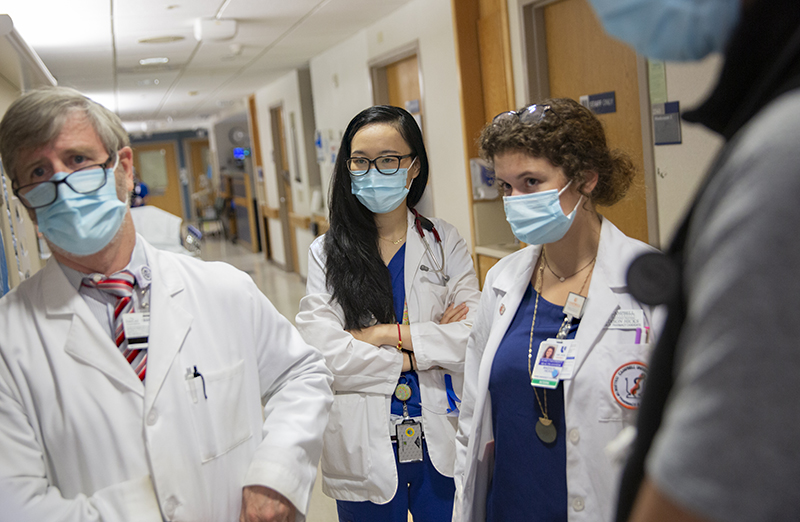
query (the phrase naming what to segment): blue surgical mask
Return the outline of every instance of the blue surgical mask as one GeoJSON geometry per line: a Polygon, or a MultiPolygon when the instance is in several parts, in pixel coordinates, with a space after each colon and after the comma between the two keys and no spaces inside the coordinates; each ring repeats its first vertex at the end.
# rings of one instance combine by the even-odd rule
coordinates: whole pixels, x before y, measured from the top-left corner
{"type": "Polygon", "coordinates": [[[631,45],[638,52],[649,58],[686,61],[697,60],[713,52],[723,51],[739,19],[742,0],[590,0],[602,23],[609,34],[631,45]]]}
{"type": "Polygon", "coordinates": [[[560,196],[569,186],[571,181],[560,192],[555,189],[516,196],[507,196],[503,198],[505,211],[507,220],[511,226],[513,234],[521,241],[530,244],[547,244],[560,240],[570,228],[574,220],[578,206],[584,197],[581,197],[573,210],[568,216],[564,214],[560,202],[560,196]]]}
{"type": "MultiPolygon", "coordinates": [[[[76,193],[64,183],[58,185],[58,198],[50,205],[35,210],[39,229],[50,242],[67,252],[79,256],[87,256],[98,252],[110,243],[120,228],[128,206],[118,199],[114,172],[118,163],[118,159],[113,168],[107,169],[97,168],[92,171],[105,170],[106,182],[100,189],[88,194],[76,193]]],[[[60,172],[51,177],[54,182],[63,179],[70,173],[60,172]]],[[[30,200],[35,200],[37,187],[25,196],[30,200]]],[[[77,176],[87,172],[91,176],[91,171],[86,172],[82,171],[77,176]]]]}
{"type": "MultiPolygon", "coordinates": [[[[375,214],[384,214],[396,209],[406,198],[409,190],[406,186],[408,174],[408,168],[400,168],[396,173],[389,175],[382,174],[374,168],[359,176],[351,176],[351,191],[363,205],[375,214]]],[[[415,159],[409,167],[413,165],[415,159]]]]}

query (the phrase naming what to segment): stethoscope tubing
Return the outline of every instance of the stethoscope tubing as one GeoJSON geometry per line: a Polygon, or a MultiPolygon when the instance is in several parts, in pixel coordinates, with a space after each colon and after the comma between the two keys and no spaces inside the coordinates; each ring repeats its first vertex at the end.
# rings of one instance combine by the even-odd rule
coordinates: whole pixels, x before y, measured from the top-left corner
{"type": "Polygon", "coordinates": [[[450,277],[444,273],[445,263],[445,253],[441,237],[432,222],[426,220],[430,225],[430,231],[433,235],[440,251],[441,264],[437,262],[430,247],[429,242],[425,236],[424,231],[425,227],[422,223],[422,218],[415,210],[415,227],[424,245],[426,253],[431,262],[432,268],[421,264],[420,269],[427,272],[432,272],[439,275],[443,279],[445,286],[449,281],[450,277]]]}

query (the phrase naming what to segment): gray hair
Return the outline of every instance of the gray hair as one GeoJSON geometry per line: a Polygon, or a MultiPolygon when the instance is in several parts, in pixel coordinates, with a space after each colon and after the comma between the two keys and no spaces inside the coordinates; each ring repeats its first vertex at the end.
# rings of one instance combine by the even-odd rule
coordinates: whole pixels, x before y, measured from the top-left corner
{"type": "Polygon", "coordinates": [[[0,156],[7,173],[12,181],[17,180],[16,164],[20,154],[27,153],[51,142],[57,138],[68,116],[75,111],[82,112],[95,130],[107,152],[114,157],[121,148],[129,146],[130,141],[119,117],[111,111],[86,97],[74,89],[63,87],[48,87],[31,91],[23,95],[12,103],[0,122],[0,156]]]}

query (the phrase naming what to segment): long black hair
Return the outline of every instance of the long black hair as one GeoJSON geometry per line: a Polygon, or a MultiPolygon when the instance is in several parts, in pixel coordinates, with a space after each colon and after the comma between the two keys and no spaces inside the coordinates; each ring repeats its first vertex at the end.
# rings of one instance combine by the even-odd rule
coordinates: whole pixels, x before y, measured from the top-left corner
{"type": "Polygon", "coordinates": [[[359,202],[351,192],[351,179],[347,164],[351,151],[352,139],[359,130],[370,124],[389,124],[397,130],[409,146],[420,168],[419,173],[410,186],[406,205],[412,209],[420,200],[427,184],[429,164],[421,132],[414,118],[404,109],[391,106],[373,106],[362,111],[351,120],[343,136],[334,168],[330,192],[329,209],[330,228],[325,237],[324,246],[326,257],[326,281],[334,299],[342,306],[345,316],[344,328],[348,330],[369,326],[373,317],[381,324],[395,323],[390,275],[380,255],[377,226],[372,212],[359,202]]]}

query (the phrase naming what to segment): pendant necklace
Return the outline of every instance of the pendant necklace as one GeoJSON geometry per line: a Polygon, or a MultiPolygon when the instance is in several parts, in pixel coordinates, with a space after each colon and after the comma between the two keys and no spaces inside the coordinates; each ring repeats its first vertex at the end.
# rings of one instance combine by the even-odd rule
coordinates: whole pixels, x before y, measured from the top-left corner
{"type": "Polygon", "coordinates": [[[546,252],[543,246],[542,251],[542,256],[545,265],[551,273],[563,283],[567,279],[573,277],[581,272],[594,263],[596,259],[596,255],[584,266],[577,271],[572,274],[568,276],[561,276],[555,273],[548,263],[546,256],[546,252]]]}
{"type": "Polygon", "coordinates": [[[405,240],[406,236],[405,234],[397,240],[393,240],[379,236],[379,239],[381,239],[385,241],[390,242],[394,245],[395,245],[399,244],[405,240]]]}
{"type": "MultiPolygon", "coordinates": [[[[543,391],[544,397],[544,406],[539,396],[535,386],[534,392],[541,411],[543,415],[538,420],[535,426],[535,431],[540,440],[547,444],[554,442],[557,436],[556,428],[552,421],[548,416],[546,390],[543,391]]],[[[532,370],[531,366],[533,337],[540,293],[542,288],[544,264],[540,264],[538,271],[537,269],[536,283],[534,287],[536,294],[533,317],[531,326],[528,355],[528,366],[529,378],[532,378],[532,370]]]]}
{"type": "MultiPolygon", "coordinates": [[[[536,387],[532,384],[537,402],[542,413],[535,426],[535,431],[539,439],[544,443],[549,444],[555,441],[557,437],[557,432],[556,428],[548,414],[546,389],[543,390],[543,401],[539,396],[536,387]]],[[[544,263],[540,265],[537,271],[536,280],[534,288],[537,294],[535,302],[530,334],[528,356],[528,367],[529,377],[532,381],[532,369],[531,365],[532,357],[532,346],[539,299],[543,285],[543,274],[544,268],[547,264],[543,249],[543,256],[544,263]]],[[[559,331],[558,337],[563,339],[567,336],[571,322],[571,317],[567,316],[559,331]]],[[[593,270],[590,270],[578,294],[582,295],[593,270]]],[[[582,271],[589,266],[594,264],[596,260],[596,255],[590,262],[575,274],[582,271]]],[[[553,274],[563,282],[565,280],[554,273],[553,274]]]]}

